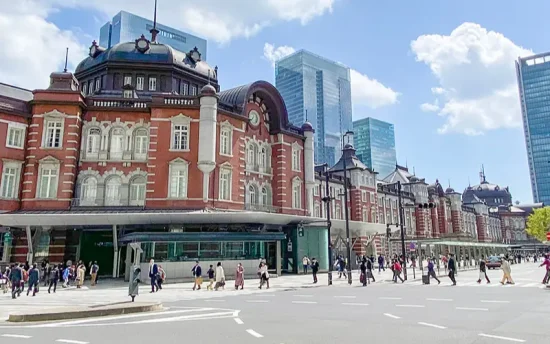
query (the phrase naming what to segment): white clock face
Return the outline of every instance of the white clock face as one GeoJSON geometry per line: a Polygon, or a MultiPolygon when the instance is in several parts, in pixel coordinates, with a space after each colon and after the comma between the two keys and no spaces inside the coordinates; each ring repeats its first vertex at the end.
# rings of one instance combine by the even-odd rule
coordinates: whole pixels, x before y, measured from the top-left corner
{"type": "Polygon", "coordinates": [[[147,48],[147,41],[145,40],[139,40],[137,45],[139,45],[137,46],[141,49],[143,49],[147,48]]]}
{"type": "Polygon", "coordinates": [[[249,113],[249,119],[251,124],[255,126],[259,125],[260,117],[257,111],[253,110],[252,109],[249,113]]]}
{"type": "Polygon", "coordinates": [[[97,49],[95,45],[91,47],[90,50],[90,56],[94,57],[93,56],[95,55],[96,51],[96,49],[97,49]]]}

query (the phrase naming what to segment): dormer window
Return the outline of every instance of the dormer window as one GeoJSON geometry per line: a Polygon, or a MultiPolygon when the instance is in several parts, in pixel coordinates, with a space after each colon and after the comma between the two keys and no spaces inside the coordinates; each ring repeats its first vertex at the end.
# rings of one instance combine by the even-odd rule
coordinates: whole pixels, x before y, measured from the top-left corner
{"type": "Polygon", "coordinates": [[[144,81],[145,77],[143,76],[138,76],[136,79],[136,90],[140,90],[140,91],[144,89],[144,81]]]}
{"type": "Polygon", "coordinates": [[[124,90],[123,93],[123,97],[126,98],[133,98],[133,90],[124,90]]]}
{"type": "Polygon", "coordinates": [[[130,75],[125,75],[124,78],[124,86],[128,85],[132,85],[132,76],[130,75]]]}
{"type": "Polygon", "coordinates": [[[156,91],[157,89],[157,81],[156,77],[149,77],[149,91],[156,91]]]}

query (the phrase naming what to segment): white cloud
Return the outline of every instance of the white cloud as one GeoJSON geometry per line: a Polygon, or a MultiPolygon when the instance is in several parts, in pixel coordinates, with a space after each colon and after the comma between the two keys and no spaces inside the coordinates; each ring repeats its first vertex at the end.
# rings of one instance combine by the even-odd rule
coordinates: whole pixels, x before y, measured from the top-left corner
{"type": "Polygon", "coordinates": [[[69,67],[74,68],[84,55],[84,49],[73,34],[69,31],[63,31],[46,19],[50,9],[40,3],[29,0],[18,0],[4,7],[0,15],[0,32],[5,33],[0,36],[0,44],[3,48],[0,59],[0,81],[10,84],[31,89],[47,87],[50,73],[61,69],[65,58],[65,49],[69,46],[69,67]]]}
{"type": "Polygon", "coordinates": [[[420,107],[423,112],[437,112],[440,110],[440,106],[438,104],[437,100],[433,103],[422,103],[420,107]]]}
{"type": "Polygon", "coordinates": [[[441,85],[432,89],[432,93],[441,97],[442,106],[438,114],[445,117],[446,121],[439,130],[440,133],[456,132],[471,135],[478,135],[488,130],[517,127],[521,125],[521,116],[514,63],[517,57],[532,54],[532,52],[517,45],[500,33],[488,30],[475,23],[463,23],[447,36],[434,34],[421,36],[410,43],[418,61],[427,64],[441,85]]]}
{"type": "MultiPolygon", "coordinates": [[[[338,0],[265,0],[261,1],[249,0],[204,0],[198,1],[164,0],[159,2],[158,9],[158,19],[161,23],[192,32],[202,37],[220,43],[227,43],[235,38],[243,37],[247,38],[256,34],[264,28],[281,22],[298,21],[303,25],[320,16],[332,12],[334,3],[338,0]]],[[[121,10],[125,10],[149,18],[153,15],[153,0],[95,0],[91,1],[71,0],[42,0],[59,6],[82,7],[92,8],[104,13],[107,18],[121,10]]]]}
{"type": "MultiPolygon", "coordinates": [[[[369,78],[368,76],[357,71],[358,70],[350,69],[351,84],[352,102],[354,106],[366,106],[373,109],[388,105],[395,104],[398,100],[399,93],[384,85],[377,80],[369,78]]],[[[275,47],[273,44],[265,43],[264,48],[264,53],[263,57],[274,66],[276,61],[295,52],[295,48],[288,46],[283,46],[275,47]]]]}

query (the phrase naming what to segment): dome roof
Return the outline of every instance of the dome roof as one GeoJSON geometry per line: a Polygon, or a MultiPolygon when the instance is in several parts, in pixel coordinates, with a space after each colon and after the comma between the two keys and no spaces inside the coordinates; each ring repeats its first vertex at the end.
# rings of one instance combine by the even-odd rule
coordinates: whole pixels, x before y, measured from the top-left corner
{"type": "Polygon", "coordinates": [[[502,188],[498,185],[487,182],[483,182],[483,183],[470,187],[474,190],[480,192],[486,191],[492,192],[496,192],[509,193],[508,188],[502,188]]]}
{"type": "Polygon", "coordinates": [[[215,88],[212,85],[208,84],[207,83],[200,91],[200,95],[203,96],[216,96],[217,93],[215,88]]]}
{"type": "Polygon", "coordinates": [[[303,131],[313,131],[313,129],[312,124],[308,121],[307,121],[303,123],[302,128],[303,131]]]}
{"type": "Polygon", "coordinates": [[[419,180],[419,178],[413,175],[413,177],[412,175],[409,179],[410,182],[418,182],[419,180]]]}
{"type": "Polygon", "coordinates": [[[97,49],[95,54],[92,54],[79,63],[75,70],[75,74],[81,73],[91,68],[106,62],[117,62],[147,64],[160,64],[173,65],[182,68],[192,70],[198,73],[212,78],[217,79],[216,73],[215,69],[211,68],[205,61],[201,61],[199,56],[198,61],[193,60],[189,54],[179,51],[167,45],[158,43],[151,43],[143,37],[135,42],[119,43],[108,49],[104,50],[103,48],[97,49]],[[146,49],[138,49],[137,41],[144,40],[148,42],[146,49]]]}
{"type": "Polygon", "coordinates": [[[344,149],[354,149],[353,145],[349,143],[347,143],[344,145],[344,149]]]}
{"type": "Polygon", "coordinates": [[[450,193],[454,193],[455,191],[453,188],[449,187],[445,190],[445,193],[449,194],[450,193]]]}

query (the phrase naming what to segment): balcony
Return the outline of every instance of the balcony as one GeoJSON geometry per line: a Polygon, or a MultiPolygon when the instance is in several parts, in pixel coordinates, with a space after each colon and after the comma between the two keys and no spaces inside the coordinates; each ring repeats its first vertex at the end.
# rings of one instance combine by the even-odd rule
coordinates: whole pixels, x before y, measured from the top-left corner
{"type": "Polygon", "coordinates": [[[111,98],[102,98],[100,99],[88,99],[86,104],[90,107],[109,108],[115,108],[136,109],[146,109],[149,105],[150,102],[148,101],[133,99],[111,98]]]}
{"type": "Polygon", "coordinates": [[[71,208],[93,208],[100,207],[121,208],[125,208],[129,207],[136,208],[144,208],[144,200],[131,200],[125,199],[103,198],[73,198],[71,202],[71,208]]]}
{"type": "Polygon", "coordinates": [[[243,209],[250,211],[264,212],[271,213],[280,213],[281,211],[281,207],[271,206],[273,205],[253,204],[245,204],[243,209]]]}

